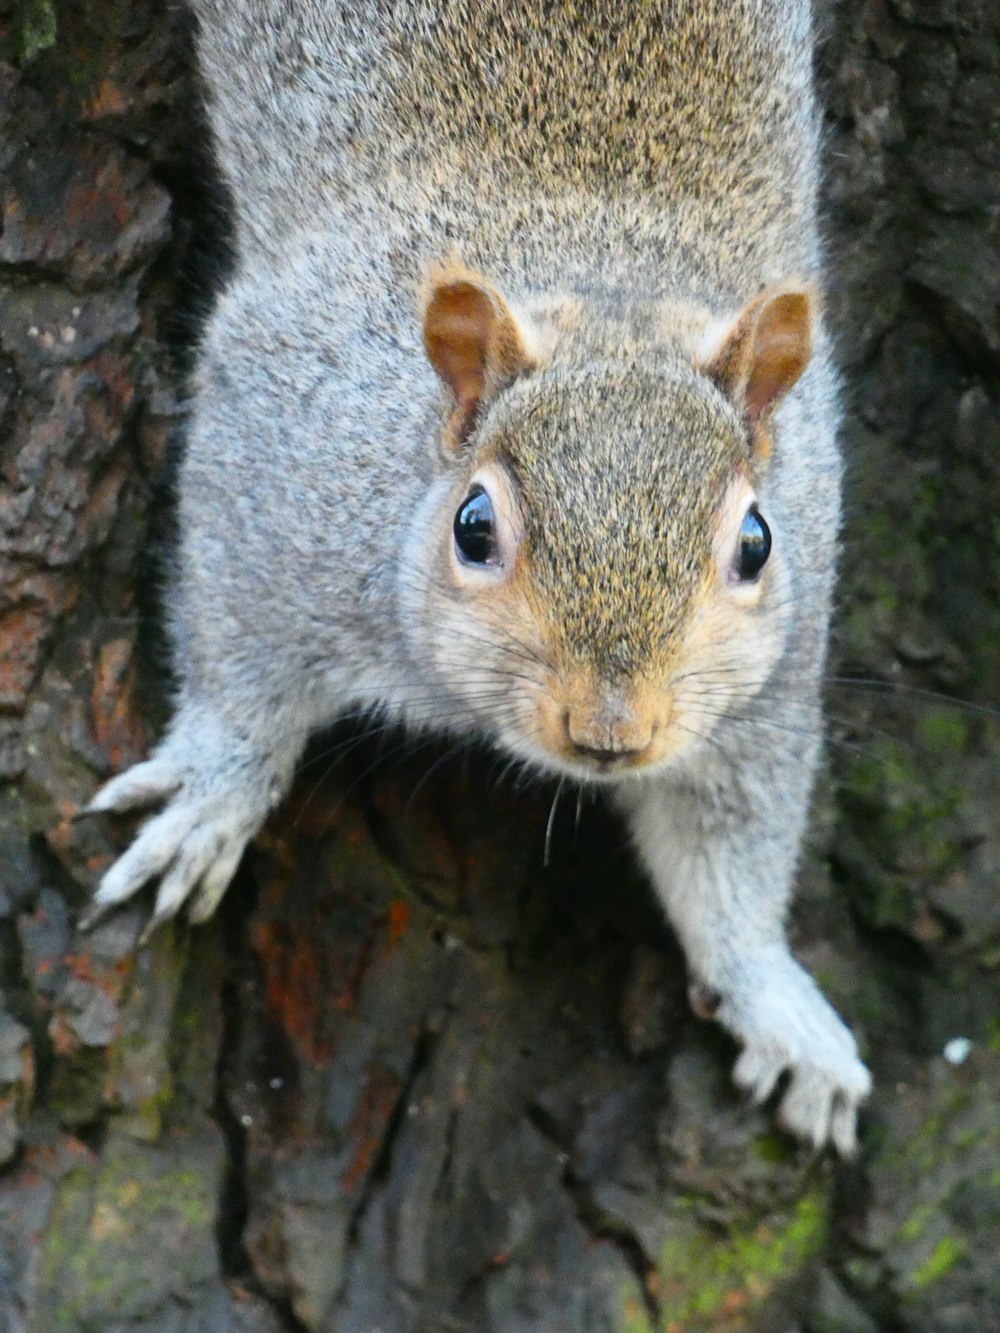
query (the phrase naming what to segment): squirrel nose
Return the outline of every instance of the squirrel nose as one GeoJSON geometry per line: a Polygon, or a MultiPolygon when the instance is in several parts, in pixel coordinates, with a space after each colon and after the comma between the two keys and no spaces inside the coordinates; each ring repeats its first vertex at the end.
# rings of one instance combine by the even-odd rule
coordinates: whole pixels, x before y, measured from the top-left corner
{"type": "Polygon", "coordinates": [[[622,705],[604,707],[592,713],[567,711],[563,716],[567,737],[577,753],[604,767],[643,753],[649,747],[652,737],[652,726],[649,720],[638,717],[631,708],[622,705]]]}

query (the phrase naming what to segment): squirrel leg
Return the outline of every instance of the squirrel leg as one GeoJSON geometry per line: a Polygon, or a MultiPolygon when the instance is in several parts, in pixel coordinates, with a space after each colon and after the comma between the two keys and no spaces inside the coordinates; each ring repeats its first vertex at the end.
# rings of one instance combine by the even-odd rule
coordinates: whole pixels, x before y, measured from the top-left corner
{"type": "Polygon", "coordinates": [[[193,702],[184,702],[152,757],[108,782],[91,801],[86,813],[119,812],[160,804],[165,807],[142,827],[134,842],[106,872],[96,892],[92,908],[81,923],[86,929],[112,908],[134,896],[149,881],[159,879],[155,910],[143,938],[185,906],[190,920],[202,921],[211,916],[236,870],[246,845],[285,793],[309,729],[291,714],[284,719],[268,712],[267,741],[254,735],[245,713],[238,728],[193,702]]]}
{"type": "Polygon", "coordinates": [[[872,1087],[870,1074],[860,1059],[854,1037],[805,970],[792,957],[785,934],[784,918],[795,866],[801,814],[794,806],[797,795],[790,793],[791,812],[776,804],[772,828],[765,827],[759,802],[742,801],[732,786],[710,793],[655,780],[628,784],[618,799],[629,820],[632,837],[686,953],[691,981],[689,996],[696,1014],[719,1021],[743,1047],[733,1077],[759,1104],[769,1097],[783,1074],[790,1076],[779,1107],[779,1120],[791,1133],[819,1148],[830,1141],[844,1157],[855,1152],[857,1109],[872,1087]]]}

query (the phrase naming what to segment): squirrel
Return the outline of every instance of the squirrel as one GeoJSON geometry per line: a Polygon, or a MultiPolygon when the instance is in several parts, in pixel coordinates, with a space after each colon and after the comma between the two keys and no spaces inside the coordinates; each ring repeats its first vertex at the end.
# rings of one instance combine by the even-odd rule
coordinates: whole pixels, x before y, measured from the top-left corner
{"type": "Polygon", "coordinates": [[[194,922],[212,915],[250,840],[285,793],[310,733],[359,708],[417,727],[481,737],[530,767],[608,789],[687,956],[692,1008],[725,1027],[741,1047],[733,1078],[760,1103],[783,1084],[778,1119],[800,1139],[850,1155],[870,1079],[851,1033],[789,950],[784,924],[823,737],[820,696],[839,536],[838,384],[820,308],[822,249],[817,212],[819,120],[812,78],[809,0],[668,0],[650,5],[492,0],[335,4],[330,0],[191,0],[216,158],[234,204],[235,264],[201,336],[177,495],[179,533],[167,609],[179,681],[172,723],[150,758],[105,784],[88,809],[109,812],[162,805],[99,883],[93,917],[159,881],[152,926],[184,909],[194,922]]]}

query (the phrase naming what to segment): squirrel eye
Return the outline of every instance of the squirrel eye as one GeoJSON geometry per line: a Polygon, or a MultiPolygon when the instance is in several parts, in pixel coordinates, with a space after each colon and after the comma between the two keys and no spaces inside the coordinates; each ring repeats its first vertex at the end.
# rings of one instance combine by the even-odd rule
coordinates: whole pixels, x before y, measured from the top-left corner
{"type": "Polygon", "coordinates": [[[734,572],[740,582],[751,582],[757,579],[767,561],[771,548],[772,541],[769,527],[754,504],[750,508],[743,520],[739,534],[739,542],[734,572]]]}
{"type": "Polygon", "coordinates": [[[493,507],[489,495],[480,487],[475,486],[456,512],[453,528],[455,542],[461,561],[471,564],[497,564],[497,552],[493,507]]]}

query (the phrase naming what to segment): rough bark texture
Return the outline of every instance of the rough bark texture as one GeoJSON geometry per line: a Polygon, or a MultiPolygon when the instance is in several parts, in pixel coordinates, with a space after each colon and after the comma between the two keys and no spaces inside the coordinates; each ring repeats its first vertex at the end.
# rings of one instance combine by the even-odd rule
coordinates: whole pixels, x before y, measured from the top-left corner
{"type": "Polygon", "coordinates": [[[317,747],[293,798],[255,846],[215,924],[162,931],[138,953],[139,907],[78,938],[71,923],[127,829],[70,818],[104,776],[141,754],[163,713],[150,559],[165,507],[156,486],[179,415],[178,349],[207,282],[197,251],[218,254],[223,228],[209,196],[182,15],[155,0],[0,0],[0,524],[0,1215],[0,1331],[325,1330],[329,1333],[637,1333],[641,1330],[975,1333],[1000,1326],[1000,896],[1000,731],[995,713],[946,705],[923,690],[989,703],[1000,698],[1000,169],[1000,13],[995,0],[845,0],[823,4],[819,69],[829,113],[828,190],[834,315],[845,369],[852,499],[834,675],[867,678],[870,688],[831,683],[831,776],[821,793],[794,926],[799,950],[859,1033],[878,1080],[856,1166],[808,1161],[729,1089],[730,1046],[685,1010],[683,962],[607,815],[566,798],[549,819],[552,789],[518,793],[495,783],[492,761],[337,736],[317,747]]]}

